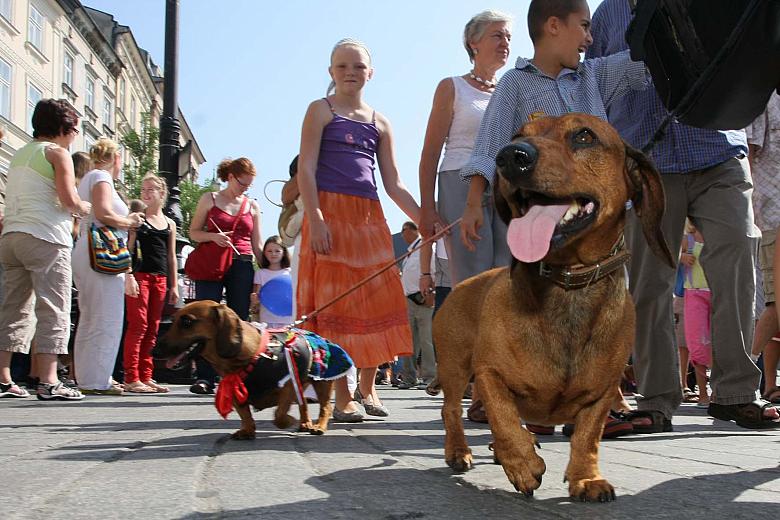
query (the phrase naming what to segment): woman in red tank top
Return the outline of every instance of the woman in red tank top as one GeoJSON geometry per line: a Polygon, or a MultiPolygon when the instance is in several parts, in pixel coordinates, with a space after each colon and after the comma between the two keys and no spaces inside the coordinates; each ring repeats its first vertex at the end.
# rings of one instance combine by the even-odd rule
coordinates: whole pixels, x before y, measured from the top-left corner
{"type": "MultiPolygon", "coordinates": [[[[233,247],[235,252],[232,265],[221,281],[195,281],[196,300],[209,300],[222,302],[224,290],[226,304],[244,320],[248,318],[251,293],[254,275],[253,258],[261,258],[262,248],[260,209],[257,203],[245,196],[257,173],[249,158],[239,158],[234,160],[225,159],[217,166],[217,177],[228,185],[218,192],[205,193],[199,201],[190,225],[190,238],[197,243],[211,241],[222,247],[233,247]]],[[[196,358],[198,381],[189,389],[194,393],[213,393],[216,374],[211,366],[204,360],[196,358]]]]}

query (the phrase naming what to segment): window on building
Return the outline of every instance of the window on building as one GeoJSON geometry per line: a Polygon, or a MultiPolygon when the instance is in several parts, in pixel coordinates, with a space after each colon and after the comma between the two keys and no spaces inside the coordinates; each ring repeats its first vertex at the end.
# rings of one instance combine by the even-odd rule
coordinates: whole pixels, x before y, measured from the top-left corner
{"type": "Polygon", "coordinates": [[[28,29],[28,41],[34,45],[39,51],[43,50],[44,19],[43,15],[32,5],[30,5],[30,11],[28,29]]]}
{"type": "Polygon", "coordinates": [[[85,132],[84,135],[84,147],[85,151],[89,152],[93,145],[95,144],[96,140],[90,134],[85,132]]]}
{"type": "Polygon", "coordinates": [[[121,76],[119,80],[118,91],[118,109],[124,113],[126,109],[126,81],[121,76]]]}
{"type": "Polygon", "coordinates": [[[111,100],[106,96],[104,96],[103,111],[103,124],[109,127],[113,126],[112,125],[113,115],[113,104],[111,100]]]}
{"type": "Polygon", "coordinates": [[[63,81],[68,87],[73,88],[73,76],[74,58],[69,52],[65,51],[63,61],[63,81]]]}
{"type": "Polygon", "coordinates": [[[136,128],[137,121],[136,117],[137,107],[135,98],[131,96],[130,111],[130,122],[131,128],[135,130],[136,128]]]}
{"type": "Polygon", "coordinates": [[[95,79],[91,75],[87,74],[86,78],[85,93],[85,106],[93,110],[94,112],[95,106],[95,79]]]}
{"type": "Polygon", "coordinates": [[[32,117],[36,104],[42,99],[43,95],[41,90],[31,83],[29,82],[27,92],[27,118],[28,126],[27,131],[31,136],[33,132],[32,123],[32,117]]]}
{"type": "Polygon", "coordinates": [[[12,68],[8,63],[1,59],[0,60],[0,115],[10,120],[11,87],[12,75],[12,68]]]}
{"type": "Polygon", "coordinates": [[[12,4],[11,0],[0,0],[0,15],[4,17],[6,20],[11,21],[12,15],[11,8],[12,10],[12,4]]]}

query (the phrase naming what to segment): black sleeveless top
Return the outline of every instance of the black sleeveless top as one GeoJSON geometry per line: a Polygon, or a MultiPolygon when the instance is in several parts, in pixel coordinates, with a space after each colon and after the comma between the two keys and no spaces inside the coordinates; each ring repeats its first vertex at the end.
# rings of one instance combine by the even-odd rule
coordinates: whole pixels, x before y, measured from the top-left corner
{"type": "Polygon", "coordinates": [[[170,233],[170,223],[165,229],[159,230],[155,228],[148,222],[144,222],[136,231],[136,239],[135,252],[133,260],[133,272],[141,272],[168,276],[168,244],[170,233]]]}

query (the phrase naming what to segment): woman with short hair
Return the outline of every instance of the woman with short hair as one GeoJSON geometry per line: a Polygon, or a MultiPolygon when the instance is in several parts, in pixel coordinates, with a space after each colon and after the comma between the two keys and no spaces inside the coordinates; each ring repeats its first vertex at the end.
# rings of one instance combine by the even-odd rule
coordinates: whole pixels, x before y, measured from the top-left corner
{"type": "Polygon", "coordinates": [[[67,353],[70,329],[71,283],[71,216],[83,217],[90,213],[91,205],[76,193],[73,166],[68,150],[78,133],[78,116],[71,106],[64,100],[44,99],[37,103],[32,118],[33,140],[17,151],[11,161],[6,188],[6,207],[2,222],[2,237],[0,241],[0,261],[3,267],[4,298],[0,306],[0,397],[28,397],[29,393],[14,383],[10,376],[10,363],[13,352],[29,353],[32,326],[35,322],[36,359],[39,383],[36,393],[40,400],[79,400],[83,398],[81,393],[62,384],[57,377],[57,355],[67,353]]]}

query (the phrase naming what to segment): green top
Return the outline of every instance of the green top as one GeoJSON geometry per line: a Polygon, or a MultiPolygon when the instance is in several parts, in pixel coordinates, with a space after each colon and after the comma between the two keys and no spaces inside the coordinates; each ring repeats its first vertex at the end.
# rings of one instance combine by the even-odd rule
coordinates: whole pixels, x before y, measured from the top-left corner
{"type": "Polygon", "coordinates": [[[55,143],[44,141],[35,141],[35,140],[22,147],[14,156],[9,167],[28,166],[43,177],[53,181],[55,176],[53,165],[46,159],[45,153],[45,149],[55,143]]]}

